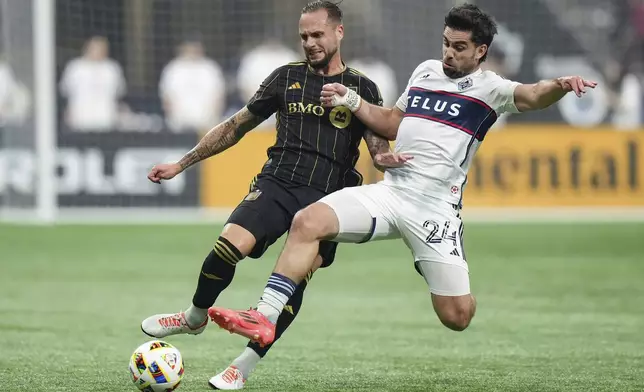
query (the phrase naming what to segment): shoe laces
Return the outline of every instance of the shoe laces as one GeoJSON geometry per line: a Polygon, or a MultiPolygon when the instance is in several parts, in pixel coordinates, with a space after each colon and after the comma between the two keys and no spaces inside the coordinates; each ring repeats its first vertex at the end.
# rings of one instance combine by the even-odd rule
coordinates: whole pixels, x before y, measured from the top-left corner
{"type": "Polygon", "coordinates": [[[239,370],[235,367],[230,365],[222,375],[222,378],[225,382],[233,384],[239,377],[239,370]]]}
{"type": "Polygon", "coordinates": [[[188,326],[187,322],[184,316],[181,312],[176,314],[160,318],[159,323],[163,326],[167,328],[178,327],[188,326]]]}

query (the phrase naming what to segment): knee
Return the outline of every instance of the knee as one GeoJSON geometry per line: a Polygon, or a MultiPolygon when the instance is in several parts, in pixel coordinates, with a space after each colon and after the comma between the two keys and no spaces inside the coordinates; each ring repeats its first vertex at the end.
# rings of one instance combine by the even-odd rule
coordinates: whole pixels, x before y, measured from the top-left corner
{"type": "Polygon", "coordinates": [[[444,314],[438,316],[443,325],[452,330],[460,332],[465,330],[469,325],[471,321],[472,317],[469,311],[460,309],[444,314]]]}
{"type": "Polygon", "coordinates": [[[216,243],[215,248],[222,248],[230,253],[235,253],[239,258],[241,260],[249,255],[255,247],[257,243],[255,236],[248,230],[236,224],[229,223],[225,225],[221,234],[216,243]]]}
{"type": "Polygon", "coordinates": [[[439,318],[442,324],[453,331],[464,331],[470,324],[473,318],[475,311],[475,303],[473,299],[468,303],[455,304],[455,306],[446,307],[437,312],[439,318]]]}
{"type": "Polygon", "coordinates": [[[294,235],[306,240],[317,240],[324,239],[327,235],[328,229],[325,223],[326,219],[323,208],[314,204],[296,213],[293,219],[290,230],[289,237],[294,235]]]}
{"type": "Polygon", "coordinates": [[[309,238],[315,237],[317,233],[316,232],[316,228],[314,222],[314,215],[307,211],[307,208],[296,213],[293,219],[290,230],[290,235],[297,235],[309,238]]]}

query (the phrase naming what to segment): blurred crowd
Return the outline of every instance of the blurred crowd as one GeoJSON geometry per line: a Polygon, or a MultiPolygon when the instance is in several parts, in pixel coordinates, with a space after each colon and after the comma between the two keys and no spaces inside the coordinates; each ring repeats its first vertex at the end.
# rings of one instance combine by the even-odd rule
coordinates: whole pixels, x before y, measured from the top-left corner
{"type": "MultiPolygon", "coordinates": [[[[269,38],[241,53],[235,73],[224,69],[216,52],[210,50],[199,35],[195,34],[177,45],[174,58],[167,58],[158,78],[158,113],[139,113],[128,104],[128,81],[122,64],[111,56],[109,39],[105,36],[92,36],[86,41],[76,57],[66,61],[59,75],[58,85],[60,97],[61,120],[66,128],[78,132],[108,132],[119,129],[136,128],[136,118],[156,119],[160,128],[174,132],[203,132],[243,106],[255,92],[263,79],[276,67],[302,58],[301,49],[295,44],[269,38]]],[[[616,44],[602,56],[593,56],[601,51],[589,47],[587,61],[600,71],[604,81],[610,115],[604,121],[619,128],[640,128],[644,121],[644,0],[622,0],[611,15],[615,19],[609,41],[616,44]]],[[[498,35],[483,66],[507,78],[514,79],[526,63],[523,59],[527,44],[518,32],[512,30],[501,21],[498,35]]],[[[379,85],[385,105],[393,105],[404,86],[399,71],[375,50],[364,51],[362,56],[344,59],[348,65],[364,73],[379,85]]],[[[18,121],[28,115],[31,102],[29,91],[15,75],[8,63],[0,59],[0,122],[18,121]]],[[[502,129],[508,119],[504,116],[496,124],[496,129],[502,129]]],[[[264,126],[271,127],[273,122],[269,119],[264,126]]]]}
{"type": "MultiPolygon", "coordinates": [[[[254,95],[262,81],[276,68],[289,62],[301,60],[302,56],[295,50],[276,40],[269,40],[245,53],[242,57],[234,80],[227,79],[220,65],[216,59],[207,55],[201,41],[194,39],[187,39],[178,46],[176,56],[165,65],[160,76],[158,90],[167,127],[174,132],[186,132],[207,130],[223,118],[235,112],[254,95]],[[237,92],[230,97],[225,93],[230,90],[237,92]]],[[[109,45],[105,37],[93,37],[87,43],[81,55],[66,65],[60,83],[61,94],[66,98],[65,122],[72,129],[80,131],[109,131],[116,128],[121,117],[130,110],[122,101],[126,93],[126,83],[121,65],[109,57],[109,45]]],[[[368,75],[378,83],[387,104],[392,105],[395,101],[398,91],[394,72],[388,65],[376,59],[355,59],[350,65],[368,75]]],[[[269,127],[273,122],[269,118],[265,124],[269,127]]]]}
{"type": "MultiPolygon", "coordinates": [[[[166,128],[173,132],[191,132],[207,130],[222,119],[240,109],[255,93],[261,82],[276,68],[289,62],[301,60],[302,56],[298,52],[275,40],[269,40],[245,53],[242,57],[234,80],[227,79],[220,65],[215,58],[208,56],[201,41],[188,38],[177,47],[176,54],[163,68],[158,83],[158,92],[166,128]],[[231,89],[235,91],[234,95],[227,94],[231,89]]],[[[69,129],[80,132],[110,132],[118,128],[132,113],[126,102],[127,84],[122,65],[110,56],[108,40],[102,36],[94,36],[87,40],[79,56],[67,62],[59,79],[59,91],[63,101],[63,122],[69,129]]],[[[26,90],[20,86],[8,64],[0,62],[0,104],[2,116],[24,116],[26,90]]],[[[365,58],[352,61],[351,66],[367,74],[379,84],[386,104],[391,105],[395,102],[398,92],[394,70],[385,63],[376,59],[365,58]]],[[[268,119],[265,125],[270,126],[272,119],[268,119]]]]}

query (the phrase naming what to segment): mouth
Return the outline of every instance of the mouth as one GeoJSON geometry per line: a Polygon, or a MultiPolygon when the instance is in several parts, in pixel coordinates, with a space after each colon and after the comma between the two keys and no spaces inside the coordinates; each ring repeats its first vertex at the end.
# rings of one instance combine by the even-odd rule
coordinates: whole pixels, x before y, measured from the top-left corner
{"type": "Polygon", "coordinates": [[[452,69],[455,67],[447,63],[443,62],[442,65],[443,63],[443,67],[449,68],[452,69]]]}
{"type": "Polygon", "coordinates": [[[323,52],[319,50],[312,50],[314,51],[309,51],[308,54],[309,57],[317,57],[315,56],[319,55],[323,54],[323,52]]]}

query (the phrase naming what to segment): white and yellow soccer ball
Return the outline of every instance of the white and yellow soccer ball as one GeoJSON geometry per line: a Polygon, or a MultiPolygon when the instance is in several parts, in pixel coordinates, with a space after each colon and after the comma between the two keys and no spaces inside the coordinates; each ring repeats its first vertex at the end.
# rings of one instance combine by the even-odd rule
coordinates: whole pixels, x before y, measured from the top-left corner
{"type": "Polygon", "coordinates": [[[159,340],[152,340],[141,345],[135,350],[130,359],[129,368],[134,384],[140,391],[149,392],[165,392],[174,391],[179,385],[183,377],[184,371],[184,364],[181,354],[177,348],[166,342],[159,340]]]}

